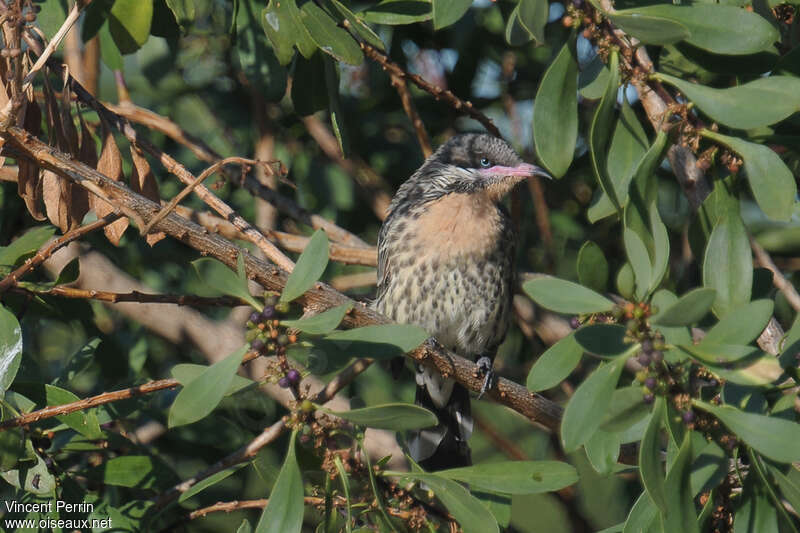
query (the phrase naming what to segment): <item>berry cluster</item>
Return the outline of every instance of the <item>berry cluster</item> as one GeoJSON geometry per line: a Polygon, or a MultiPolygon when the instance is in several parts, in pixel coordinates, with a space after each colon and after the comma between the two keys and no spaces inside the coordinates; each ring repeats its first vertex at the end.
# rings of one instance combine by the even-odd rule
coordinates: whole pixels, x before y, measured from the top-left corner
{"type": "Polygon", "coordinates": [[[288,332],[286,328],[280,324],[279,317],[283,315],[289,311],[289,305],[278,301],[277,295],[270,293],[265,293],[265,306],[261,312],[255,311],[250,314],[247,324],[248,330],[246,337],[250,344],[251,349],[262,355],[273,354],[277,356],[277,365],[272,366],[273,370],[270,374],[282,388],[290,388],[296,393],[303,376],[297,369],[291,368],[286,357],[286,347],[297,342],[297,336],[293,333],[288,332]]]}

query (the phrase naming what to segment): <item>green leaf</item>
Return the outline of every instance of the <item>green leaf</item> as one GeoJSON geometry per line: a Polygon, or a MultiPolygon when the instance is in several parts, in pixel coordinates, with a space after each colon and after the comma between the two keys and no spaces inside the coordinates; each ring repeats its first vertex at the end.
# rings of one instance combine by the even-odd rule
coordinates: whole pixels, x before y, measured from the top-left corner
{"type": "Polygon", "coordinates": [[[782,495],[794,509],[800,509],[800,486],[794,481],[787,476],[779,469],[772,465],[768,465],[769,470],[780,490],[782,495]]]}
{"type": "Polygon", "coordinates": [[[336,9],[351,25],[351,29],[364,41],[381,51],[385,49],[384,44],[380,37],[354,13],[346,6],[337,0],[331,0],[331,3],[336,9]]]}
{"type": "Polygon", "coordinates": [[[724,424],[739,438],[763,455],[778,462],[785,463],[800,461],[800,447],[786,444],[800,442],[800,424],[780,418],[745,412],[727,405],[717,406],[698,400],[693,400],[693,404],[716,417],[724,424]]]}
{"type": "Polygon", "coordinates": [[[353,65],[360,65],[363,61],[363,55],[358,44],[348,32],[337,25],[336,21],[321,8],[313,2],[305,2],[300,9],[300,19],[308,31],[312,39],[321,50],[338,60],[353,65]]]}
{"type": "Polygon", "coordinates": [[[627,10],[622,10],[608,16],[614,24],[632,36],[647,44],[660,45],[665,45],[678,42],[688,38],[691,34],[686,26],[676,21],[661,17],[636,13],[626,14],[627,10]]]}
{"type": "Polygon", "coordinates": [[[657,78],[676,87],[703,112],[717,122],[739,129],[751,129],[769,125],[780,121],[800,110],[800,79],[788,76],[773,76],[765,77],[734,87],[717,89],[686,81],[664,74],[658,74],[657,78]]]}
{"type": "Polygon", "coordinates": [[[509,16],[506,26],[505,33],[505,38],[507,43],[512,46],[520,46],[529,42],[533,39],[533,36],[528,29],[524,26],[522,24],[519,17],[519,3],[514,8],[509,16]]]}
{"type": "Polygon", "coordinates": [[[36,22],[41,29],[48,40],[53,38],[67,17],[68,10],[69,6],[67,0],[46,0],[37,4],[41,9],[37,15],[36,22]]]}
{"type": "Polygon", "coordinates": [[[153,14],[153,0],[115,0],[110,12],[108,23],[110,33],[119,50],[123,54],[133,53],[143,45],[149,36],[153,14]]]}
{"type": "Polygon", "coordinates": [[[306,32],[305,28],[298,25],[290,7],[294,4],[293,0],[270,0],[266,7],[261,11],[260,21],[266,36],[269,41],[278,60],[281,65],[288,65],[294,56],[294,46],[299,32],[306,32]]]}
{"type": "Polygon", "coordinates": [[[719,344],[712,342],[708,342],[704,339],[699,345],[682,345],[680,348],[702,362],[714,365],[714,364],[731,363],[754,355],[761,351],[753,346],[749,346],[726,344],[719,344]]]}
{"type": "Polygon", "coordinates": [[[332,128],[338,144],[342,157],[346,158],[349,157],[349,139],[345,125],[344,116],[340,102],[339,87],[339,74],[337,65],[332,58],[326,56],[324,62],[325,68],[326,86],[328,93],[330,115],[332,128]]]}
{"type": "Polygon", "coordinates": [[[661,512],[661,517],[664,531],[679,531],[688,533],[699,532],[690,482],[692,450],[691,432],[687,432],[679,450],[666,477],[664,486],[666,498],[666,511],[661,512]]]}
{"type": "MultiPolygon", "coordinates": [[[[621,205],[625,205],[628,201],[630,186],[635,171],[641,166],[644,156],[648,151],[649,141],[635,112],[625,98],[623,100],[619,116],[615,124],[606,159],[606,170],[621,205]]],[[[608,197],[604,192],[593,205],[594,209],[598,211],[603,205],[607,206],[609,215],[616,213],[608,197]]]]}
{"type": "Polygon", "coordinates": [[[535,494],[545,492],[552,492],[571,485],[578,481],[578,475],[574,467],[568,463],[556,461],[502,461],[437,471],[436,475],[462,482],[473,488],[508,494],[535,494]]]}
{"type": "Polygon", "coordinates": [[[618,56],[617,52],[612,52],[609,57],[609,69],[611,73],[603,95],[592,120],[589,133],[589,149],[594,173],[600,185],[612,204],[617,210],[621,210],[621,203],[616,193],[612,179],[607,172],[607,158],[609,142],[611,138],[614,110],[619,85],[618,56]]]}
{"type": "MultiPolygon", "coordinates": [[[[685,41],[699,48],[719,54],[736,55],[750,54],[769,49],[779,38],[779,33],[766,19],[757,14],[735,6],[706,3],[698,3],[690,5],[671,5],[665,4],[645,6],[617,11],[613,17],[626,17],[622,22],[629,22],[628,16],[638,16],[640,21],[639,28],[647,27],[651,31],[659,33],[662,38],[674,37],[678,35],[678,27],[673,24],[668,26],[660,19],[665,19],[685,27],[690,34],[685,41]],[[662,30],[652,30],[656,25],[660,26],[662,30]]],[[[660,36],[653,33],[654,38],[660,36]]]]}
{"type": "Polygon", "coordinates": [[[359,13],[357,15],[367,22],[380,24],[393,25],[402,25],[426,21],[432,19],[432,9],[430,0],[385,0],[359,13]]]}
{"type": "Polygon", "coordinates": [[[551,277],[542,277],[527,281],[523,285],[523,289],[528,296],[541,306],[560,313],[572,314],[605,312],[613,309],[615,303],[592,290],[575,283],[551,277]]]}
{"type": "Polygon", "coordinates": [[[189,26],[194,22],[195,16],[195,9],[194,0],[165,0],[168,7],[172,12],[176,20],[183,31],[186,32],[189,26]]]}
{"type": "Polygon", "coordinates": [[[51,226],[38,226],[28,231],[8,245],[4,247],[0,247],[0,265],[15,266],[32,255],[46,242],[52,237],[55,232],[55,227],[51,226]]]}
{"type": "Polygon", "coordinates": [[[644,394],[640,385],[634,385],[619,388],[614,391],[609,405],[603,418],[600,428],[605,431],[610,432],[621,432],[625,431],[651,413],[652,410],[650,405],[644,403],[643,398],[644,394]]]}
{"type": "Polygon", "coordinates": [[[580,346],[587,352],[600,356],[605,357],[620,355],[632,346],[625,340],[627,332],[626,327],[618,324],[590,324],[582,327],[574,333],[575,339],[580,346]]]}
{"type": "Polygon", "coordinates": [[[647,493],[660,510],[667,512],[667,505],[664,485],[665,481],[662,469],[660,431],[665,411],[665,397],[659,396],[656,402],[652,417],[644,434],[639,452],[639,468],[641,479],[647,493]]]}
{"type": "Polygon", "coordinates": [[[750,302],[753,274],[753,265],[750,246],[745,227],[737,213],[732,212],[718,220],[709,239],[703,264],[703,286],[716,290],[717,295],[713,305],[713,310],[717,316],[724,317],[736,308],[750,302]]]}
{"type": "Polygon", "coordinates": [[[210,414],[223,398],[228,390],[247,350],[247,347],[242,347],[207,368],[204,372],[184,386],[175,399],[169,411],[168,424],[170,428],[195,422],[210,414]]]}
{"type": "Polygon", "coordinates": [[[754,359],[748,359],[747,363],[753,363],[746,367],[735,367],[732,369],[727,366],[718,366],[707,363],[705,365],[707,369],[719,377],[727,381],[747,386],[753,386],[757,387],[772,384],[781,373],[781,368],[777,359],[770,355],[764,355],[754,359]]]}
{"type": "MultiPolygon", "coordinates": [[[[0,472],[7,472],[17,466],[20,459],[26,454],[25,437],[22,428],[17,427],[15,428],[9,428],[0,433],[0,472]]],[[[5,419],[14,418],[10,411],[5,411],[10,415],[5,419]]]]}
{"type": "Polygon", "coordinates": [[[108,68],[113,71],[122,70],[124,65],[122,55],[109,30],[110,22],[105,22],[100,28],[97,34],[100,47],[101,58],[108,68]]]}
{"type": "Polygon", "coordinates": [[[190,489],[180,495],[178,502],[181,503],[201,492],[207,488],[216,484],[222,481],[242,468],[248,465],[248,463],[241,463],[243,464],[236,465],[216,473],[202,480],[190,487],[190,489]]]}
{"type": "MultiPolygon", "coordinates": [[[[171,376],[178,380],[184,388],[210,368],[205,365],[191,364],[185,363],[175,365],[170,371],[171,376]]],[[[255,384],[256,382],[234,373],[232,381],[227,389],[224,393],[224,396],[229,396],[246,388],[255,384]]]]}
{"type": "Polygon", "coordinates": [[[618,433],[608,432],[602,429],[598,429],[584,445],[584,449],[588,459],[595,471],[602,475],[608,475],[613,473],[617,467],[619,456],[622,435],[618,433]]]}
{"type": "Polygon", "coordinates": [[[510,495],[481,491],[473,488],[470,492],[477,499],[489,510],[501,528],[507,528],[510,524],[512,512],[512,499],[510,495]]]}
{"type": "Polygon", "coordinates": [[[80,274],[80,266],[79,257],[76,257],[65,265],[60,271],[54,283],[54,286],[62,285],[72,283],[76,281],[80,274]]]}
{"type": "MultiPolygon", "coordinates": [[[[286,92],[287,80],[287,72],[276,55],[279,50],[285,54],[285,49],[277,49],[271,46],[265,31],[265,19],[257,9],[257,0],[240,0],[236,20],[236,37],[234,50],[244,76],[262,98],[272,101],[282,100],[286,92]]],[[[294,31],[291,35],[296,35],[300,32],[294,31]]]]}
{"type": "MultiPolygon", "coordinates": [[[[247,284],[247,280],[246,276],[238,274],[216,259],[208,258],[201,258],[191,262],[200,280],[210,287],[223,294],[240,298],[248,303],[254,308],[259,310],[263,309],[263,305],[251,295],[247,284]]],[[[240,264],[243,271],[243,256],[240,251],[237,262],[237,268],[240,264]]]]}
{"type": "MultiPolygon", "coordinates": [[[[549,8],[547,0],[520,0],[518,6],[518,19],[523,28],[527,30],[536,42],[542,44],[545,42],[544,28],[548,20],[548,10],[549,8]]],[[[576,84],[577,72],[577,66],[576,64],[575,76],[572,81],[576,84]]],[[[566,84],[563,88],[565,92],[569,90],[566,84]]],[[[564,127],[563,122],[561,127],[564,127]]],[[[552,129],[550,134],[553,134],[552,129]]]]}
{"type": "Polygon", "coordinates": [[[50,472],[47,465],[41,457],[34,451],[30,441],[26,441],[26,452],[29,457],[35,457],[35,465],[23,467],[0,473],[0,476],[11,485],[33,494],[52,497],[57,486],[55,477],[50,472]],[[22,483],[19,481],[22,477],[22,483]]]}
{"type": "MultiPolygon", "coordinates": [[[[566,173],[573,159],[578,130],[577,81],[578,66],[575,54],[575,39],[570,37],[544,74],[534,101],[533,130],[536,152],[541,162],[555,177],[560,178],[566,173]]],[[[536,0],[530,0],[530,3],[543,4],[546,10],[547,3],[536,0]]]]}
{"type": "Polygon", "coordinates": [[[435,474],[420,472],[396,472],[388,471],[383,474],[392,477],[401,477],[418,480],[426,484],[429,488],[453,516],[461,527],[464,533],[499,533],[499,529],[496,521],[488,509],[465,488],[457,482],[435,474]]]}
{"type": "Polygon", "coordinates": [[[575,391],[566,407],[561,425],[561,438],[565,452],[573,451],[590,439],[602,422],[606,408],[610,401],[624,364],[622,360],[615,360],[600,365],[575,391]]]}
{"type": "Polygon", "coordinates": [[[753,196],[761,209],[767,216],[776,220],[787,221],[791,218],[797,193],[797,188],[792,173],[777,154],[767,146],[753,143],[707,130],[702,130],[701,135],[721,143],[736,152],[742,157],[744,164],[744,170],[747,176],[753,196]]]}
{"type": "Polygon", "coordinates": [[[418,429],[434,426],[439,422],[435,414],[417,405],[402,403],[389,403],[365,408],[353,409],[346,411],[332,411],[325,408],[320,408],[326,412],[347,420],[355,424],[372,428],[399,431],[418,429]]]}
{"type": "Polygon", "coordinates": [[[653,258],[653,271],[650,291],[655,290],[660,284],[668,270],[669,264],[670,249],[669,236],[666,228],[659,215],[657,202],[653,202],[650,206],[650,224],[653,236],[653,245],[654,249],[653,258]]]}
{"type": "Polygon", "coordinates": [[[350,330],[334,331],[322,339],[336,342],[344,349],[353,353],[375,358],[388,358],[400,356],[420,346],[429,336],[422,328],[413,325],[399,324],[387,324],[367,326],[350,330]]]}
{"type": "Polygon", "coordinates": [[[295,299],[313,287],[315,283],[322,275],[328,263],[329,253],[329,242],[326,233],[322,230],[317,230],[312,236],[299,258],[293,270],[289,276],[280,298],[280,302],[289,302],[295,299]]]}
{"type": "MultiPolygon", "coordinates": [[[[76,395],[69,391],[49,384],[17,383],[14,386],[17,391],[36,401],[37,405],[56,406],[76,402],[80,400],[76,395]]],[[[99,426],[97,416],[94,410],[79,411],[55,417],[72,429],[89,439],[93,440],[101,438],[103,434],[99,426]]]]}
{"type": "Polygon", "coordinates": [[[287,327],[296,329],[309,334],[327,334],[334,330],[341,322],[347,312],[353,307],[352,302],[333,308],[312,316],[295,320],[284,320],[280,323],[287,327]]]}
{"type": "MultiPolygon", "coordinates": [[[[652,531],[652,527],[658,516],[658,509],[654,504],[646,492],[643,492],[637,499],[629,513],[624,526],[623,533],[642,533],[652,531]]],[[[660,531],[659,527],[656,531],[660,531]]]]}
{"type": "Polygon", "coordinates": [[[439,30],[451,25],[464,16],[472,4],[472,0],[431,0],[432,6],[434,26],[434,30],[439,30]]]}
{"type": "Polygon", "coordinates": [[[531,368],[528,376],[526,385],[529,390],[534,391],[546,390],[555,386],[568,377],[571,372],[579,363],[584,350],[576,341],[573,333],[560,340],[541,355],[531,368]]]}
{"type": "Polygon", "coordinates": [[[697,432],[690,433],[694,439],[693,450],[695,453],[695,457],[692,467],[690,482],[692,494],[696,495],[704,491],[710,490],[717,486],[727,475],[728,463],[728,459],[724,451],[718,444],[713,441],[707,442],[702,438],[702,444],[698,445],[697,441],[700,436],[697,432]]]}
{"type": "Polygon", "coordinates": [[[593,290],[600,292],[605,291],[608,282],[609,268],[608,263],[600,247],[592,241],[586,241],[581,247],[578,254],[576,271],[581,284],[593,290]]]}
{"type": "Polygon", "coordinates": [[[256,528],[256,533],[300,533],[302,529],[304,510],[304,493],[302,476],[296,460],[295,444],[297,431],[292,431],[287,454],[280,472],[269,496],[269,501],[260,518],[256,528]]]}
{"type": "Polygon", "coordinates": [[[23,341],[21,327],[15,315],[0,304],[0,398],[4,397],[5,393],[14,381],[19,368],[22,357],[23,347],[23,341]]]}
{"type": "Polygon", "coordinates": [[[644,300],[651,286],[652,272],[649,255],[646,246],[635,232],[629,228],[625,228],[623,235],[626,253],[634,272],[635,286],[635,296],[640,301],[644,300]]]}
{"type": "Polygon", "coordinates": [[[712,288],[697,288],[685,294],[676,302],[660,312],[651,320],[653,324],[671,327],[686,326],[696,323],[708,313],[717,296],[716,290],[712,288]]]}
{"type": "Polygon", "coordinates": [[[146,483],[148,479],[153,477],[154,473],[158,466],[151,457],[140,455],[127,455],[110,459],[103,464],[99,469],[102,474],[102,483],[109,485],[127,487],[137,487],[146,483]]]}

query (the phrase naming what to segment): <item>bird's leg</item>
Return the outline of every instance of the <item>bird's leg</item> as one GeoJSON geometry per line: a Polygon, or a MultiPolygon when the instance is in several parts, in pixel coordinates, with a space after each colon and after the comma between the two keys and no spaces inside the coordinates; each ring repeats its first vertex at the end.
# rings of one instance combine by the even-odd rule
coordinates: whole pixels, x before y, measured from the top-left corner
{"type": "Polygon", "coordinates": [[[479,399],[489,390],[494,386],[495,377],[495,373],[492,368],[493,364],[492,359],[486,356],[482,356],[477,360],[478,374],[484,376],[484,380],[480,392],[476,398],[479,399]]]}

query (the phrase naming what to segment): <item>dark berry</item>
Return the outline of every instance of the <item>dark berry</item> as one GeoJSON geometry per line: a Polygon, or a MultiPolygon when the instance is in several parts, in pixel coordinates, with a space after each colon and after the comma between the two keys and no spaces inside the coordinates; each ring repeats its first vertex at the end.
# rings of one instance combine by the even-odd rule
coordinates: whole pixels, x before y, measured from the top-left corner
{"type": "Polygon", "coordinates": [[[637,358],[637,361],[643,366],[649,366],[651,362],[651,359],[647,352],[640,352],[637,358]]]}
{"type": "Polygon", "coordinates": [[[649,353],[653,351],[653,345],[651,340],[647,339],[641,343],[641,345],[642,351],[649,354],[649,353]]]}
{"type": "Polygon", "coordinates": [[[574,329],[576,329],[580,327],[580,322],[578,318],[579,317],[573,316],[570,320],[570,326],[574,329]]]}
{"type": "Polygon", "coordinates": [[[249,317],[249,321],[253,323],[253,324],[257,324],[261,322],[261,314],[257,312],[252,312],[249,317]]]}
{"type": "Polygon", "coordinates": [[[301,377],[299,372],[295,369],[291,369],[287,372],[286,376],[291,383],[294,384],[298,383],[301,377]]]}
{"type": "Polygon", "coordinates": [[[682,419],[684,423],[688,424],[693,422],[695,418],[695,414],[691,411],[687,411],[682,414],[682,419]]]}
{"type": "Polygon", "coordinates": [[[272,318],[276,314],[276,310],[274,306],[269,305],[265,306],[261,314],[261,319],[263,320],[267,320],[272,318]]]}
{"type": "Polygon", "coordinates": [[[290,385],[289,379],[287,377],[283,377],[279,379],[278,384],[281,388],[288,388],[290,385]]]}
{"type": "Polygon", "coordinates": [[[645,379],[644,383],[645,387],[651,390],[654,390],[656,386],[656,379],[653,377],[649,377],[645,379]]]}
{"type": "Polygon", "coordinates": [[[654,396],[652,393],[648,393],[643,396],[643,399],[644,403],[649,404],[651,404],[654,400],[654,396]]]}
{"type": "Polygon", "coordinates": [[[658,363],[662,362],[664,357],[662,352],[658,350],[652,352],[651,355],[653,362],[658,363]]]}
{"type": "Polygon", "coordinates": [[[714,379],[711,379],[709,382],[709,386],[713,388],[715,388],[719,386],[719,384],[718,380],[714,379]]]}
{"type": "Polygon", "coordinates": [[[263,340],[259,338],[255,338],[250,344],[251,348],[256,351],[261,352],[265,349],[266,346],[263,340]]]}

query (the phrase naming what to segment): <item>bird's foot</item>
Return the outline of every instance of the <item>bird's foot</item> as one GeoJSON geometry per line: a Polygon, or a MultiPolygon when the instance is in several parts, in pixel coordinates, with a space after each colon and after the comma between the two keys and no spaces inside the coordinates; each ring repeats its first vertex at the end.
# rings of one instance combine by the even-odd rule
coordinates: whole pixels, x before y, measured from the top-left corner
{"type": "Polygon", "coordinates": [[[495,373],[492,367],[492,360],[488,357],[484,356],[477,359],[478,374],[484,376],[484,380],[480,392],[476,398],[479,399],[489,390],[494,386],[495,378],[495,373]]]}

